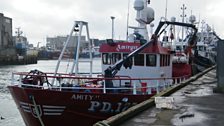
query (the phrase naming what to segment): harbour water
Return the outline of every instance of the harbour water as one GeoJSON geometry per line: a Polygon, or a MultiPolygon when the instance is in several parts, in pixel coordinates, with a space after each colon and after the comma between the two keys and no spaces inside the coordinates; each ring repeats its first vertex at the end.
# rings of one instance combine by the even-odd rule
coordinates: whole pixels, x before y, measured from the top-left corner
{"type": "MultiPolygon", "coordinates": [[[[28,71],[36,69],[45,72],[54,72],[57,62],[57,60],[42,60],[37,63],[38,64],[26,65],[14,65],[4,66],[0,66],[0,118],[1,116],[0,122],[0,126],[25,126],[25,125],[15,104],[7,88],[8,85],[10,85],[12,72],[28,72],[28,71]]],[[[71,71],[69,71],[72,66],[72,64],[71,60],[63,60],[61,63],[59,70],[59,72],[63,72],[63,73],[71,71]]],[[[97,58],[93,60],[93,71],[96,72],[101,72],[101,60],[98,58],[97,58]]],[[[85,73],[89,71],[89,63],[85,62],[81,62],[79,66],[79,68],[80,72],[84,72],[85,73]]]]}

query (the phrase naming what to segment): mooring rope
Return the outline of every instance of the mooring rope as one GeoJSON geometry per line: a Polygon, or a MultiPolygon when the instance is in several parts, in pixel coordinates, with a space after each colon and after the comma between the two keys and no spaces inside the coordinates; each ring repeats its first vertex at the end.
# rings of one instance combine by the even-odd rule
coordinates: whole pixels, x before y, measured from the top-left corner
{"type": "Polygon", "coordinates": [[[41,118],[40,113],[37,106],[36,101],[35,102],[34,96],[31,95],[30,97],[34,105],[34,108],[36,112],[38,119],[41,125],[42,126],[44,126],[44,124],[41,118]]]}

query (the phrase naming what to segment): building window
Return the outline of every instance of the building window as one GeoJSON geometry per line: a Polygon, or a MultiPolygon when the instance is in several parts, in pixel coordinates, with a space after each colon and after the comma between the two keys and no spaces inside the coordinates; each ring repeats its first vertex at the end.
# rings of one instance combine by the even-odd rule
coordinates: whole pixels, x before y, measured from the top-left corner
{"type": "Polygon", "coordinates": [[[5,23],[11,24],[11,20],[7,18],[5,18],[5,23]]]}
{"type": "Polygon", "coordinates": [[[110,65],[111,63],[111,59],[110,61],[111,57],[108,53],[103,53],[102,56],[102,60],[103,64],[104,64],[110,65]]]}
{"type": "Polygon", "coordinates": [[[156,66],[156,55],[154,54],[146,54],[146,66],[156,66]]]}
{"type": "Polygon", "coordinates": [[[139,54],[135,56],[134,59],[134,65],[137,66],[144,66],[144,54],[139,54]]]}

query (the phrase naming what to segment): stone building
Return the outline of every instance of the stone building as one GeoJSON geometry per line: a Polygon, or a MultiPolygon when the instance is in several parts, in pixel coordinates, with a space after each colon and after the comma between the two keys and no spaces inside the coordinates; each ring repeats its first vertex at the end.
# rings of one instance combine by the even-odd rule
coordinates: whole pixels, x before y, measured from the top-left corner
{"type": "Polygon", "coordinates": [[[12,18],[6,17],[5,18],[4,14],[0,13],[0,49],[10,48],[14,46],[15,46],[15,45],[12,38],[12,18]]]}
{"type": "MultiPolygon", "coordinates": [[[[49,49],[47,50],[57,51],[61,51],[63,47],[63,45],[66,41],[68,36],[58,36],[54,37],[47,37],[47,42],[46,47],[49,49]]],[[[72,36],[70,42],[69,42],[65,53],[71,56],[74,56],[75,52],[74,52],[77,46],[78,38],[78,36],[72,36]]],[[[85,56],[89,55],[89,44],[86,39],[86,36],[81,36],[80,51],[80,56],[83,57],[87,57],[85,56]]],[[[101,41],[100,43],[99,39],[90,39],[90,40],[94,47],[93,48],[94,56],[95,54],[98,55],[99,53],[99,46],[101,45],[101,41]]]]}
{"type": "MultiPolygon", "coordinates": [[[[51,49],[56,50],[62,50],[63,46],[63,45],[66,41],[68,36],[57,36],[55,37],[47,37],[46,42],[47,40],[47,44],[46,46],[51,49]]],[[[78,36],[72,36],[69,43],[68,42],[68,47],[66,48],[70,50],[74,50],[74,49],[77,45],[78,36]]],[[[85,36],[81,36],[81,47],[84,47],[87,43],[86,38],[85,36]]]]}
{"type": "MultiPolygon", "coordinates": [[[[12,33],[12,18],[6,17],[1,13],[0,14],[0,65],[11,65],[26,64],[30,64],[37,63],[37,56],[31,55],[27,55],[28,54],[25,52],[23,53],[26,54],[26,55],[20,56],[19,55],[20,52],[19,51],[16,47],[15,41],[13,40],[12,33]]],[[[27,38],[22,38],[25,39],[27,38]]],[[[27,50],[23,50],[25,51],[27,50]]]]}

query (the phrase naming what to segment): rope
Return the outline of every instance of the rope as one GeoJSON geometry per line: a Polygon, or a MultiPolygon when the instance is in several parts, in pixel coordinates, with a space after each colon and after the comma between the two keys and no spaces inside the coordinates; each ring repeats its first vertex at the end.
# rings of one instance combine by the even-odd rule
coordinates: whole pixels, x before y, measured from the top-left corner
{"type": "Polygon", "coordinates": [[[34,105],[34,108],[36,112],[38,119],[40,122],[41,126],[44,126],[44,124],[41,118],[39,111],[37,107],[37,105],[35,101],[34,96],[31,95],[30,97],[34,105]]]}
{"type": "Polygon", "coordinates": [[[70,57],[68,60],[66,71],[65,73],[69,72],[68,71],[68,70],[70,63],[70,57]]]}

